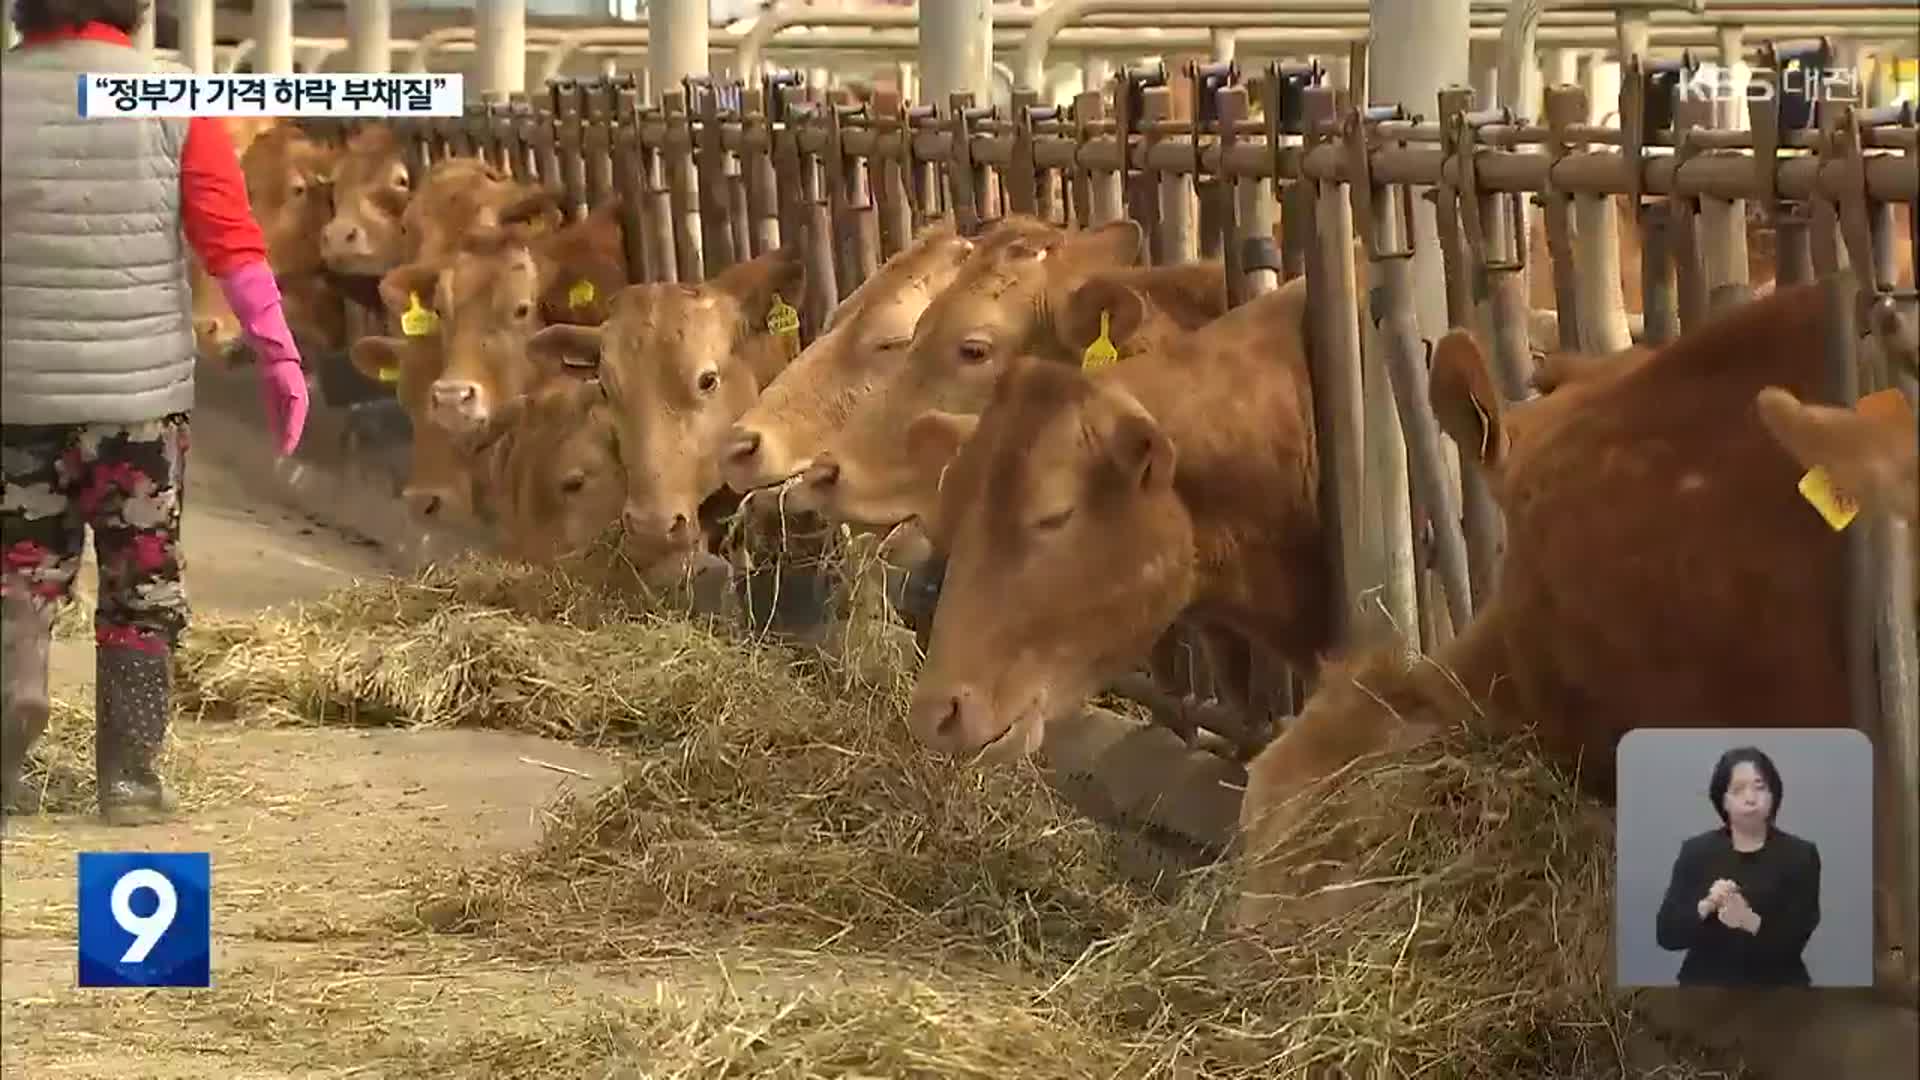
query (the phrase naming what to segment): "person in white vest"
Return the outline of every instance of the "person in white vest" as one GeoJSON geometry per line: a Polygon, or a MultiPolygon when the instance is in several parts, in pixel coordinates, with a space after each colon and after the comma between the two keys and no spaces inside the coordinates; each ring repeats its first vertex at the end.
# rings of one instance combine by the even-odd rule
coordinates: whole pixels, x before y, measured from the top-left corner
{"type": "Polygon", "coordinates": [[[53,614],[70,593],[91,528],[101,578],[96,613],[96,774],[100,812],[111,824],[139,824],[170,817],[176,802],[154,768],[168,730],[170,656],[188,619],[180,528],[195,362],[187,252],[189,245],[222,289],[256,357],[264,404],[282,456],[296,448],[307,414],[308,386],[226,126],[219,119],[84,118],[76,100],[77,76],[84,73],[185,71],[134,49],[129,38],[148,0],[15,0],[12,18],[23,40],[0,61],[0,500],[0,598],[4,611],[3,715],[0,719],[0,801],[8,814],[37,812],[40,794],[22,781],[28,751],[49,722],[48,665],[53,614]]]}

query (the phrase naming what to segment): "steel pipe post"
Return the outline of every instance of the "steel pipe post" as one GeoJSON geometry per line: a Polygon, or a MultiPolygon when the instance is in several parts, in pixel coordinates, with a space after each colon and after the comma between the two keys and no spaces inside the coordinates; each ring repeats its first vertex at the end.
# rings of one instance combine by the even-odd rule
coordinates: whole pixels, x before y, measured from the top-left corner
{"type": "Polygon", "coordinates": [[[260,73],[289,73],[295,70],[292,37],[293,24],[291,0],[253,0],[254,47],[252,69],[260,73]]]}
{"type": "MultiPolygon", "coordinates": [[[[955,93],[970,93],[977,104],[993,101],[992,55],[993,49],[991,0],[942,0],[920,7],[919,33],[922,100],[945,104],[955,93]]],[[[1029,89],[1044,90],[1038,84],[1029,89]]]]}
{"type": "Polygon", "coordinates": [[[391,0],[348,0],[348,35],[351,71],[356,73],[387,72],[392,69],[391,52],[391,0]]]}

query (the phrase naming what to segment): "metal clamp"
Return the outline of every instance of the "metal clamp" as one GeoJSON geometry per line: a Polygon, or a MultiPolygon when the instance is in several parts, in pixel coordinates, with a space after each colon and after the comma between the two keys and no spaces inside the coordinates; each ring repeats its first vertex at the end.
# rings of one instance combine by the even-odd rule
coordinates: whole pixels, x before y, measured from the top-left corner
{"type": "Polygon", "coordinates": [[[1838,214],[1842,241],[1862,295],[1862,315],[1873,293],[1893,288],[1894,282],[1880,280],[1874,249],[1861,132],[1864,116],[1851,107],[1842,107],[1833,119],[1825,149],[1831,156],[1828,166],[1840,175],[1840,188],[1834,200],[1838,214]]]}
{"type": "Polygon", "coordinates": [[[1345,145],[1348,168],[1349,197],[1356,225],[1369,261],[1411,257],[1414,252],[1414,205],[1411,185],[1394,185],[1403,218],[1402,247],[1382,250],[1378,233],[1374,226],[1374,184],[1371,171],[1372,142],[1379,123],[1411,119],[1399,104],[1347,110],[1341,124],[1341,135],[1345,145]]]}
{"type": "Polygon", "coordinates": [[[1152,68],[1125,68],[1120,74],[1121,85],[1115,101],[1116,119],[1116,135],[1119,141],[1121,166],[1118,173],[1123,193],[1127,188],[1132,172],[1132,136],[1140,133],[1140,122],[1145,109],[1144,93],[1148,88],[1166,86],[1166,67],[1161,63],[1152,68]]]}
{"type": "Polygon", "coordinates": [[[1317,61],[1302,65],[1275,61],[1268,66],[1263,105],[1265,116],[1267,144],[1271,158],[1270,189],[1276,202],[1284,198],[1287,176],[1299,177],[1300,147],[1286,144],[1283,135],[1304,136],[1308,127],[1307,92],[1322,87],[1325,72],[1317,61]]]}
{"type": "Polygon", "coordinates": [[[1192,85],[1192,113],[1190,119],[1190,139],[1194,155],[1194,173],[1196,180],[1203,175],[1202,166],[1203,135],[1216,132],[1219,126],[1219,113],[1216,95],[1220,89],[1238,84],[1240,72],[1234,61],[1208,62],[1191,61],[1186,66],[1186,73],[1192,85]]]}
{"type": "Polygon", "coordinates": [[[1823,80],[1826,72],[1831,69],[1834,53],[1831,42],[1823,36],[1815,39],[1796,41],[1773,47],[1772,82],[1779,90],[1777,94],[1780,130],[1802,130],[1818,126],[1819,116],[1816,101],[1822,96],[1813,92],[1812,85],[1823,80]],[[1804,73],[1800,79],[1790,79],[1787,75],[1791,70],[1804,73]]]}
{"type": "Polygon", "coordinates": [[[770,129],[776,125],[785,125],[788,121],[795,92],[805,90],[805,77],[801,72],[790,70],[771,70],[763,74],[762,89],[766,121],[770,129]]]}
{"type": "MultiPolygon", "coordinates": [[[[1492,110],[1463,112],[1452,118],[1452,155],[1457,163],[1457,189],[1464,232],[1475,267],[1475,280],[1483,280],[1486,272],[1518,272],[1526,267],[1526,239],[1525,202],[1518,195],[1505,199],[1507,226],[1512,245],[1512,258],[1489,259],[1487,244],[1489,233],[1481,213],[1481,195],[1477,179],[1478,132],[1482,128],[1492,124],[1510,125],[1517,122],[1509,109],[1500,108],[1492,110]]],[[[1485,295],[1485,289],[1476,289],[1477,295],[1485,295]]]]}

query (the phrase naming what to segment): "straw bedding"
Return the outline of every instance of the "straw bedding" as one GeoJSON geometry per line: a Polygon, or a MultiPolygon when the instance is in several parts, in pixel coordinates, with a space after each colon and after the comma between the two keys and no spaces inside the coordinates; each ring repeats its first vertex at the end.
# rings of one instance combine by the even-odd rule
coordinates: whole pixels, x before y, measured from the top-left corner
{"type": "MultiPolygon", "coordinates": [[[[1607,991],[1610,824],[1521,746],[1473,746],[1464,734],[1343,772],[1281,846],[1290,866],[1338,859],[1340,910],[1254,935],[1227,927],[1239,869],[1224,865],[1195,872],[1170,901],[1124,883],[1111,867],[1112,835],[1075,814],[1029,769],[973,770],[923,756],[899,719],[908,677],[876,680],[776,643],[753,643],[552,572],[474,561],[242,621],[201,620],[180,657],[181,701],[200,715],[289,722],[505,727],[624,750],[630,762],[619,785],[555,805],[543,844],[506,862],[423,879],[394,929],[454,934],[526,960],[636,964],[708,958],[721,966],[715,984],[629,1002],[564,1042],[572,1076],[621,1064],[650,1076],[841,1076],[990,1077],[1596,1076],[1641,1072],[1630,1017],[1607,991]]],[[[528,1049],[461,1048],[506,1066],[528,1049]]],[[[1697,1075],[1688,1064],[1667,1060],[1663,1075],[1697,1075]]]]}

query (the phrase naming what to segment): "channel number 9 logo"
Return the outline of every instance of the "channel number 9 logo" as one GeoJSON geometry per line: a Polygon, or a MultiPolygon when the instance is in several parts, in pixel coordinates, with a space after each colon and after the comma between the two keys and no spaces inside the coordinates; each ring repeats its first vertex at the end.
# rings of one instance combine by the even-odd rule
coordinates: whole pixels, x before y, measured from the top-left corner
{"type": "Polygon", "coordinates": [[[78,984],[83,987],[206,987],[210,985],[210,859],[206,853],[81,853],[78,866],[78,984]]]}

